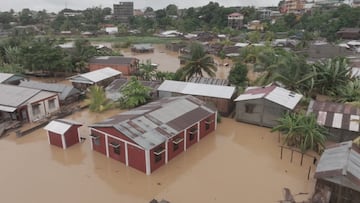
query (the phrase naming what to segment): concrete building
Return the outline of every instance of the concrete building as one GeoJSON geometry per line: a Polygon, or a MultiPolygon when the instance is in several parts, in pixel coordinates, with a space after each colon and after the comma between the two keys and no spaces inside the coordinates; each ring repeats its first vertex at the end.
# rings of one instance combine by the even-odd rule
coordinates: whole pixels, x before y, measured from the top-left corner
{"type": "Polygon", "coordinates": [[[95,57],[91,58],[88,62],[88,67],[90,71],[93,71],[108,67],[121,72],[123,76],[128,76],[132,75],[137,72],[137,71],[139,67],[139,59],[131,57],[115,56],[98,56],[100,57],[95,57]]]}
{"type": "Polygon", "coordinates": [[[226,116],[230,114],[234,107],[233,99],[235,98],[236,91],[235,87],[219,85],[205,84],[178,81],[166,80],[158,87],[159,98],[169,97],[183,95],[191,95],[196,97],[216,107],[220,114],[226,116]]]}
{"type": "Polygon", "coordinates": [[[16,120],[24,122],[35,122],[46,118],[59,111],[60,110],[59,103],[59,99],[56,93],[28,88],[11,85],[0,84],[0,121],[11,120],[16,120]]]}
{"type": "Polygon", "coordinates": [[[129,22],[129,18],[133,16],[134,16],[134,3],[132,2],[119,2],[119,4],[115,4],[113,5],[114,17],[117,20],[121,23],[128,24],[129,22]]]}
{"type": "Polygon", "coordinates": [[[244,15],[240,13],[232,13],[227,16],[228,20],[228,27],[230,27],[234,29],[239,29],[243,27],[243,25],[244,15]]]}
{"type": "Polygon", "coordinates": [[[157,169],[167,163],[181,153],[185,151],[194,144],[216,129],[217,121],[216,122],[217,112],[202,101],[192,96],[182,96],[176,97],[164,98],[159,100],[117,115],[90,126],[91,145],[92,149],[129,166],[149,175],[157,169]]]}
{"type": "Polygon", "coordinates": [[[302,95],[296,93],[277,86],[271,85],[272,86],[260,87],[250,87],[245,90],[245,92],[235,99],[236,105],[236,112],[235,119],[238,121],[254,124],[267,127],[273,127],[278,124],[277,119],[281,118],[286,112],[291,111],[295,108],[300,101],[302,97],[302,95]]]}

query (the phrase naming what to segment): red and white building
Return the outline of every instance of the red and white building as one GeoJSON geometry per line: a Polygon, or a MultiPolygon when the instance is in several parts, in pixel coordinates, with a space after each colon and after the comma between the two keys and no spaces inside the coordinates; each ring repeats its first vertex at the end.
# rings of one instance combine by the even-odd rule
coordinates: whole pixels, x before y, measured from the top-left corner
{"type": "Polygon", "coordinates": [[[92,149],[129,166],[139,170],[149,175],[154,171],[199,141],[207,135],[216,129],[216,125],[217,111],[213,109],[202,101],[192,96],[182,96],[165,98],[159,100],[120,114],[90,126],[91,145],[92,149]]]}
{"type": "Polygon", "coordinates": [[[83,125],[74,121],[63,119],[58,119],[52,121],[43,128],[48,131],[47,132],[49,144],[57,146],[62,148],[65,149],[75,144],[80,142],[80,137],[79,128],[83,125]]]}

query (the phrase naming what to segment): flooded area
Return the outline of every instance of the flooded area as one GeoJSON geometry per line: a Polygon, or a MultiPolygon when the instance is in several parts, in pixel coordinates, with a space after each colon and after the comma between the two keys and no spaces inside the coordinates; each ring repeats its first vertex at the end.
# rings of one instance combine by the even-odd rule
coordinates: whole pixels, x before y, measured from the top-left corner
{"type": "Polygon", "coordinates": [[[313,174],[315,170],[312,158],[306,157],[300,167],[300,155],[294,152],[294,159],[290,164],[290,151],[284,149],[282,161],[280,157],[280,149],[277,134],[270,133],[270,129],[237,122],[232,119],[222,118],[222,122],[218,125],[218,129],[153,173],[148,176],[119,162],[91,150],[88,125],[106,118],[121,111],[113,110],[100,114],[92,113],[87,110],[81,110],[66,118],[81,122],[86,126],[80,127],[80,133],[86,140],[65,150],[49,145],[45,130],[41,129],[23,137],[18,138],[12,133],[0,139],[0,158],[1,162],[0,191],[2,202],[50,202],[54,203],[75,202],[118,202],[145,203],[154,198],[159,200],[164,199],[174,203],[205,202],[240,202],[257,203],[276,202],[283,199],[282,190],[285,187],[289,188],[297,201],[305,200],[309,195],[294,195],[301,193],[312,193],[314,184],[313,174]],[[311,166],[310,180],[307,180],[309,166],[311,166]]]}

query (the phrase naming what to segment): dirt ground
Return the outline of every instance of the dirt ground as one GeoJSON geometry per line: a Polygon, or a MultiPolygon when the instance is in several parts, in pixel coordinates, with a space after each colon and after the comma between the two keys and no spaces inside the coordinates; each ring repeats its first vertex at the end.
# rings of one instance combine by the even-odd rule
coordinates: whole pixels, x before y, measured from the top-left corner
{"type": "MultiPolygon", "coordinates": [[[[305,157],[303,165],[300,167],[300,154],[294,153],[294,162],[290,163],[290,150],[284,150],[283,159],[280,159],[280,149],[277,134],[272,134],[269,129],[237,122],[233,119],[223,118],[217,130],[149,176],[96,152],[92,151],[90,145],[89,131],[87,125],[104,119],[121,111],[113,110],[100,114],[91,113],[87,109],[75,113],[67,118],[82,122],[85,126],[80,128],[81,136],[87,138],[84,142],[75,145],[65,150],[48,144],[48,140],[45,131],[41,129],[23,137],[17,138],[14,133],[0,139],[0,158],[1,162],[0,185],[0,192],[1,202],[50,202],[54,203],[73,202],[85,202],[89,203],[106,202],[122,202],[141,203],[148,202],[152,199],[165,199],[174,203],[205,202],[240,202],[255,203],[276,202],[282,199],[282,189],[287,186],[293,194],[306,193],[311,194],[315,182],[313,178],[315,167],[312,163],[313,159],[305,157]],[[310,180],[306,179],[311,166],[310,180]]],[[[309,195],[294,195],[297,201],[305,200],[309,195]]]]}

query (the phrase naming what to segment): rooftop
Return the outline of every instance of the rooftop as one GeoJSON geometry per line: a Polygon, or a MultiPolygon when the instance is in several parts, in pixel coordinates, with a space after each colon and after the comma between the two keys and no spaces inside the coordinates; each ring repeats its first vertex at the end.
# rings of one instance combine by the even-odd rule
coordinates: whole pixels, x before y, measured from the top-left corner
{"type": "Polygon", "coordinates": [[[115,64],[120,65],[127,64],[131,64],[135,61],[133,60],[137,60],[137,59],[132,57],[114,56],[100,56],[98,57],[94,57],[90,59],[88,63],[97,64],[115,64]]]}
{"type": "Polygon", "coordinates": [[[271,86],[259,87],[249,87],[245,90],[246,91],[234,100],[237,101],[244,101],[248,100],[261,99],[263,98],[270,101],[278,104],[289,109],[294,109],[297,104],[298,104],[302,97],[302,95],[280,87],[278,87],[274,85],[269,85],[271,86]]]}
{"type": "Polygon", "coordinates": [[[17,86],[0,84],[0,110],[4,111],[8,111],[12,112],[16,110],[16,108],[24,103],[36,95],[41,91],[39,90],[38,90],[22,87],[17,86]]]}
{"type": "Polygon", "coordinates": [[[107,67],[105,68],[99,69],[97,70],[82,74],[73,76],[69,78],[68,78],[71,82],[84,83],[89,84],[93,84],[109,78],[116,76],[121,75],[121,72],[116,70],[109,67],[107,67]]]}
{"type": "Polygon", "coordinates": [[[113,127],[126,136],[145,149],[151,149],[159,145],[167,139],[177,135],[179,133],[192,125],[216,112],[208,106],[203,101],[191,96],[182,96],[180,97],[174,97],[164,98],[159,100],[117,115],[98,123],[94,124],[89,127],[113,127]]]}
{"type": "Polygon", "coordinates": [[[188,82],[166,80],[159,86],[158,91],[165,91],[178,93],[190,95],[201,96],[212,97],[216,98],[231,99],[235,92],[235,87],[218,85],[207,84],[203,84],[188,82]]]}
{"type": "Polygon", "coordinates": [[[82,126],[82,124],[71,120],[63,119],[55,119],[57,120],[53,120],[44,127],[45,130],[53,132],[59,134],[63,135],[66,131],[67,131],[74,125],[82,126]]]}

